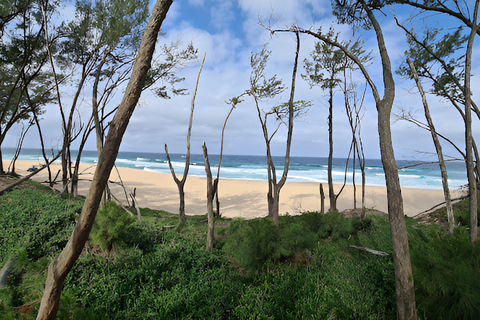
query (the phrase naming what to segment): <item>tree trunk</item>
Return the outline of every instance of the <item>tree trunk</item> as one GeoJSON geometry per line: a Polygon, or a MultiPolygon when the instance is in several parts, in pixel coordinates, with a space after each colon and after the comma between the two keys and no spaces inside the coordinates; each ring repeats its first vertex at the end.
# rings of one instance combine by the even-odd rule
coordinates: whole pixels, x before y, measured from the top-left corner
{"type": "Polygon", "coordinates": [[[1,144],[0,146],[0,175],[4,175],[5,174],[3,164],[3,157],[1,148],[1,144]]]}
{"type": "Polygon", "coordinates": [[[185,212],[185,200],[184,183],[179,183],[181,184],[177,184],[177,189],[178,187],[180,201],[179,208],[179,222],[181,223],[186,222],[187,218],[185,212]]]}
{"type": "Polygon", "coordinates": [[[185,166],[183,175],[181,180],[177,178],[176,174],[173,167],[168,151],[167,144],[165,144],[165,150],[170,170],[179,190],[180,201],[179,216],[179,222],[181,223],[186,222],[187,218],[185,214],[185,210],[184,187],[188,174],[190,162],[190,152],[191,146],[190,144],[192,127],[193,123],[193,119],[195,104],[195,100],[197,92],[199,80],[205,59],[207,53],[204,53],[203,59],[200,66],[198,74],[195,88],[191,102],[191,110],[190,114],[188,130],[187,135],[187,152],[185,160],[185,166]]]}
{"type": "Polygon", "coordinates": [[[214,214],[217,218],[221,216],[220,209],[220,204],[219,200],[218,187],[220,172],[223,155],[224,139],[226,127],[229,118],[238,103],[238,100],[234,101],[236,102],[232,102],[232,107],[231,107],[229,112],[226,117],[223,125],[221,139],[221,145],[218,165],[216,178],[214,183],[215,183],[214,191],[216,206],[216,210],[214,214]]]}
{"type": "Polygon", "coordinates": [[[471,63],[473,44],[478,27],[477,23],[477,19],[480,0],[476,0],[473,18],[474,26],[471,31],[467,46],[465,58],[465,83],[464,87],[465,103],[465,124],[466,128],[465,132],[466,148],[466,162],[469,190],[470,234],[470,241],[472,244],[478,239],[478,221],[477,184],[475,176],[475,169],[473,157],[473,138],[472,133],[471,100],[471,63]]]}
{"type": "Polygon", "coordinates": [[[213,210],[214,190],[214,184],[212,180],[212,175],[209,161],[208,156],[208,151],[205,142],[202,147],[203,149],[203,155],[207,180],[207,210],[208,224],[207,237],[206,250],[213,251],[214,233],[214,214],[213,210]]]}
{"type": "Polygon", "coordinates": [[[352,172],[352,178],[353,190],[354,194],[353,196],[354,206],[354,210],[358,209],[357,208],[357,194],[355,177],[356,173],[355,171],[356,169],[356,153],[357,145],[356,141],[355,132],[353,132],[353,153],[352,172]]]}
{"type": "Polygon", "coordinates": [[[385,179],[387,188],[388,210],[390,224],[394,263],[395,267],[395,274],[397,305],[398,310],[397,313],[398,319],[416,319],[415,297],[407,233],[404,215],[403,201],[397,167],[394,155],[394,151],[392,145],[390,125],[390,117],[391,107],[383,101],[378,106],[378,129],[382,162],[385,173],[385,179]]]}
{"type": "Polygon", "coordinates": [[[332,174],[333,166],[333,89],[330,85],[329,92],[329,111],[328,122],[329,144],[328,167],[328,179],[329,197],[330,203],[329,212],[337,212],[336,203],[336,198],[333,185],[333,172],[332,174]]]}
{"type": "Polygon", "coordinates": [[[277,229],[278,229],[279,225],[279,207],[280,189],[282,189],[277,187],[277,186],[274,186],[273,191],[273,196],[271,200],[272,220],[277,229]]]}
{"type": "Polygon", "coordinates": [[[362,4],[375,31],[379,50],[382,62],[384,93],[383,99],[379,98],[378,90],[374,92],[378,116],[378,130],[382,163],[384,168],[387,191],[388,211],[390,223],[395,273],[397,312],[397,318],[401,320],[406,319],[417,319],[413,278],[410,257],[407,230],[404,215],[403,200],[396,161],[392,142],[390,122],[390,117],[395,95],[395,85],[391,68],[391,63],[388,54],[381,28],[373,13],[362,0],[362,4]]]}
{"type": "Polygon", "coordinates": [[[320,191],[320,211],[323,215],[325,213],[324,206],[324,202],[325,196],[324,192],[323,185],[321,182],[319,187],[320,191]]]}
{"type": "Polygon", "coordinates": [[[441,172],[442,179],[442,183],[444,194],[446,207],[448,224],[449,233],[453,235],[453,230],[455,225],[450,193],[448,183],[448,175],[444,160],[443,155],[442,147],[438,138],[430,113],[428,104],[424,90],[419,78],[415,67],[411,60],[407,57],[407,63],[409,64],[411,71],[420,93],[422,100],[424,108],[424,113],[431,133],[432,139],[434,143],[437,155],[441,172]]]}
{"type": "Polygon", "coordinates": [[[55,319],[57,312],[64,280],[82,251],[89,234],[95,218],[103,190],[115,161],[121,141],[127,127],[130,118],[138,102],[147,73],[151,65],[151,61],[160,27],[173,0],[158,0],[154,7],[152,15],[146,27],[130,80],[119,108],[112,121],[101,157],[98,162],[92,182],[81,213],[69,241],[58,257],[51,262],[48,271],[45,289],[37,319],[55,319]]]}
{"type": "MultiPolygon", "coordinates": [[[[49,162],[48,158],[46,154],[44,141],[40,123],[34,108],[32,107],[31,109],[37,129],[41,146],[42,153],[45,163],[49,162]]],[[[48,169],[48,177],[49,187],[53,187],[52,175],[50,167],[48,165],[47,171],[48,169]]]]}
{"type": "MultiPolygon", "coordinates": [[[[103,147],[103,143],[104,131],[103,124],[98,114],[99,113],[98,106],[98,98],[97,100],[98,92],[98,86],[102,69],[107,57],[107,54],[105,54],[99,64],[96,71],[95,78],[92,90],[92,115],[94,122],[96,141],[96,143],[98,158],[100,158],[103,147]]],[[[107,200],[107,185],[104,190],[100,204],[100,208],[105,208],[107,200]]]]}

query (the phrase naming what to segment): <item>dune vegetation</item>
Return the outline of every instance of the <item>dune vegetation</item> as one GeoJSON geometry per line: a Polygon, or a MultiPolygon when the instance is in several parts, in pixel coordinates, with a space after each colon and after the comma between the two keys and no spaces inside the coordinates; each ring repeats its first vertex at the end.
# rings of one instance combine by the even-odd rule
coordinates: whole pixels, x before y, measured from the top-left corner
{"type": "MultiPolygon", "coordinates": [[[[190,216],[185,223],[179,224],[178,215],[141,207],[141,222],[129,216],[114,203],[109,203],[98,215],[84,251],[68,276],[62,294],[58,319],[309,319],[396,319],[394,268],[388,218],[386,214],[372,211],[365,219],[349,218],[338,212],[324,214],[309,212],[296,216],[280,216],[278,233],[270,218],[247,220],[217,218],[214,251],[206,251],[207,216],[190,216]],[[351,246],[373,249],[390,255],[378,255],[356,249],[351,246]]],[[[83,197],[67,198],[44,189],[29,187],[15,190],[0,197],[0,262],[2,266],[12,259],[13,267],[0,291],[0,319],[35,319],[40,303],[49,262],[57,255],[67,242],[83,204],[83,197]]],[[[420,319],[476,319],[480,313],[480,272],[480,243],[469,244],[467,207],[460,202],[456,207],[456,220],[465,225],[456,228],[452,237],[444,227],[434,223],[419,223],[411,218],[406,218],[415,280],[417,311],[420,319]]],[[[446,220],[446,214],[439,211],[433,215],[436,220],[446,220]]]]}

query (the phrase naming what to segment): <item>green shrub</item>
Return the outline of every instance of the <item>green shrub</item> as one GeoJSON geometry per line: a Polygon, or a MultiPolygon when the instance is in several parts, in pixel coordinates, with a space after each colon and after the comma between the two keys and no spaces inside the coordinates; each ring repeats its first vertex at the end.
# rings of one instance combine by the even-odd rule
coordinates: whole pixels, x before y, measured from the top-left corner
{"type": "Polygon", "coordinates": [[[472,246],[469,241],[468,229],[462,228],[456,228],[452,236],[440,228],[430,228],[424,232],[421,228],[414,236],[422,239],[413,242],[411,251],[417,303],[419,314],[424,314],[433,319],[477,319],[480,314],[480,291],[478,287],[480,280],[480,240],[472,246]]]}
{"type": "Polygon", "coordinates": [[[14,190],[0,197],[0,264],[6,262],[19,248],[26,248],[29,260],[34,261],[39,258],[47,255],[51,256],[57,253],[65,244],[69,237],[82,206],[82,202],[66,201],[53,194],[48,194],[38,190],[30,189],[24,189],[20,190],[14,190]]]}
{"type": "Polygon", "coordinates": [[[263,219],[243,220],[238,219],[231,222],[227,238],[224,248],[225,252],[239,262],[242,267],[247,268],[255,268],[262,264],[266,261],[276,256],[278,236],[275,226],[270,218],[261,218],[263,219]]]}
{"type": "Polygon", "coordinates": [[[104,209],[98,210],[97,215],[90,234],[93,245],[99,245],[102,249],[107,251],[107,254],[112,249],[114,244],[119,241],[127,227],[133,223],[135,219],[127,214],[125,211],[114,202],[108,202],[104,209]]]}
{"type": "Polygon", "coordinates": [[[351,220],[346,218],[341,214],[337,212],[323,215],[318,213],[308,213],[298,216],[281,216],[279,220],[279,227],[277,231],[271,219],[267,218],[248,220],[234,220],[230,225],[223,249],[228,255],[236,260],[243,267],[249,269],[257,268],[266,262],[280,260],[291,257],[295,254],[302,252],[315,246],[319,239],[324,239],[330,237],[334,240],[341,238],[348,238],[354,231],[351,220]]]}

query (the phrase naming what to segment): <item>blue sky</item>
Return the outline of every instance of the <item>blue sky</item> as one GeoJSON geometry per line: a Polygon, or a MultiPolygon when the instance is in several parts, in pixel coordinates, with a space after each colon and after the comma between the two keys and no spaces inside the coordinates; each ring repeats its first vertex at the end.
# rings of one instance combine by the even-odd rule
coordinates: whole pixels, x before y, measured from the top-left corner
{"type": "MultiPolygon", "coordinates": [[[[219,152],[221,131],[229,106],[224,102],[247,89],[250,72],[249,60],[252,52],[259,52],[266,42],[272,53],[267,70],[268,77],[277,74],[289,88],[294,58],[295,40],[293,35],[284,33],[272,36],[259,24],[259,20],[266,24],[271,23],[278,29],[296,23],[299,27],[327,30],[336,20],[331,13],[330,1],[302,0],[177,0],[173,4],[162,27],[166,35],[158,40],[160,45],[181,40],[185,46],[191,41],[198,48],[199,58],[180,73],[186,78],[183,86],[193,93],[201,57],[206,51],[206,60],[198,88],[192,134],[192,153],[201,153],[201,145],[206,142],[212,154],[219,152]]],[[[131,120],[121,147],[122,151],[138,151],[163,152],[163,146],[166,142],[171,153],[185,153],[191,95],[175,97],[169,100],[162,100],[145,91],[131,120]]],[[[298,75],[295,99],[311,100],[313,104],[307,115],[295,123],[292,154],[300,156],[328,156],[327,95],[317,87],[312,89],[298,75]]],[[[228,154],[265,155],[265,147],[259,122],[253,101],[247,98],[233,113],[227,125],[224,152],[228,154]]],[[[397,159],[413,158],[424,159],[425,155],[414,150],[433,152],[433,145],[429,133],[392,117],[392,132],[397,159]]],[[[464,133],[460,116],[447,105],[430,95],[429,100],[437,129],[462,146],[464,133]]],[[[386,16],[376,13],[383,29],[394,70],[404,59],[404,52],[407,47],[403,31],[396,26],[389,6],[383,10],[386,16]]],[[[362,135],[366,156],[370,158],[379,158],[378,138],[375,106],[368,88],[364,107],[365,111],[362,123],[362,135]]],[[[339,92],[334,99],[335,106],[334,121],[335,157],[347,157],[351,136],[343,104],[343,97],[339,92]]],[[[393,112],[398,113],[401,108],[410,110],[423,119],[422,105],[413,83],[396,77],[396,98],[393,112]]],[[[376,48],[376,42],[371,32],[357,31],[355,35],[365,37],[365,48],[372,51],[374,59],[368,70],[381,90],[381,71],[376,48]]],[[[44,118],[47,144],[57,145],[61,135],[57,108],[50,108],[44,118]]],[[[284,155],[286,131],[281,129],[272,141],[273,154],[284,155]]],[[[304,34],[301,38],[301,61],[310,56],[315,40],[304,34]]],[[[335,25],[335,30],[341,33],[341,37],[348,40],[352,35],[351,27],[343,25],[335,25]]],[[[445,20],[430,16],[429,23],[454,26],[455,20],[445,20]]],[[[29,147],[38,145],[38,139],[33,131],[27,138],[25,146],[29,147]]],[[[13,146],[18,136],[18,129],[10,134],[4,146],[13,146]]],[[[480,74],[480,65],[473,59],[473,74],[480,74]]],[[[408,17],[409,12],[403,9],[397,13],[401,20],[408,17]]],[[[278,100],[282,102],[288,100],[288,90],[278,100]]],[[[93,135],[87,149],[95,150],[93,135]]],[[[475,134],[480,137],[479,121],[476,121],[475,134]]],[[[457,155],[452,149],[445,146],[446,154],[457,155]]],[[[479,87],[479,82],[474,76],[472,88],[479,87]]],[[[474,56],[479,54],[479,41],[477,41],[474,56]]],[[[80,111],[88,114],[89,107],[82,107],[80,111]]],[[[357,73],[356,78],[364,85],[362,76],[357,73]]],[[[267,111],[272,104],[263,104],[263,108],[267,111]]],[[[303,72],[303,63],[299,67],[299,73],[303,72]]]]}

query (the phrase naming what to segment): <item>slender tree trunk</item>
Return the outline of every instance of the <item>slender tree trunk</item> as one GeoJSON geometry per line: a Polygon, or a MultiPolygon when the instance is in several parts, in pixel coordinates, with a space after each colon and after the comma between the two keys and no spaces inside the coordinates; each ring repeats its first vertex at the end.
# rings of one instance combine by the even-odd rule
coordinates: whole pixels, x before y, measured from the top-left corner
{"type": "Polygon", "coordinates": [[[208,151],[205,142],[202,147],[203,149],[203,155],[207,180],[207,212],[208,222],[207,237],[206,250],[213,251],[214,233],[214,215],[213,208],[214,188],[214,184],[212,180],[212,175],[209,161],[208,156],[208,151]]]}
{"type": "Polygon", "coordinates": [[[328,122],[329,144],[328,167],[327,169],[328,173],[328,177],[329,199],[330,203],[329,212],[337,212],[336,201],[336,196],[334,191],[333,180],[333,172],[332,174],[333,166],[333,89],[330,84],[329,93],[329,111],[328,122]]]}
{"type": "Polygon", "coordinates": [[[13,158],[9,166],[8,170],[10,173],[15,175],[15,164],[21,152],[22,146],[26,135],[33,124],[34,124],[33,121],[30,121],[26,129],[24,128],[22,123],[22,129],[15,153],[13,158]],[[10,169],[11,166],[11,171],[10,169]]]}
{"type": "MultiPolygon", "coordinates": [[[[103,139],[104,135],[103,124],[100,120],[98,106],[98,85],[100,80],[100,76],[102,69],[107,57],[107,54],[105,54],[99,64],[96,71],[94,84],[92,90],[92,115],[94,122],[96,137],[96,144],[98,157],[99,159],[103,148],[103,139]]],[[[107,200],[107,187],[106,185],[100,204],[100,208],[105,208],[107,200]]]]}
{"type": "Polygon", "coordinates": [[[273,196],[271,200],[271,209],[273,213],[272,220],[277,229],[278,229],[279,223],[279,203],[281,186],[279,189],[278,185],[274,185],[273,188],[273,196]]]}
{"type": "Polygon", "coordinates": [[[403,201],[397,167],[392,144],[390,126],[390,116],[391,106],[390,102],[383,101],[377,105],[378,113],[378,127],[382,162],[385,173],[385,177],[387,189],[388,209],[391,230],[391,234],[395,271],[395,275],[398,315],[398,319],[416,319],[415,297],[407,233],[404,215],[403,201]]]}
{"type": "MultiPolygon", "coordinates": [[[[44,141],[42,132],[41,127],[39,123],[39,120],[35,111],[32,107],[32,112],[39,136],[39,141],[40,139],[42,153],[45,163],[49,162],[48,158],[46,154],[44,141]]],[[[49,187],[53,187],[52,175],[51,171],[50,166],[47,167],[48,173],[48,177],[49,187]]]]}
{"type": "Polygon", "coordinates": [[[205,53],[199,69],[195,88],[191,102],[191,110],[190,114],[188,130],[187,135],[187,152],[185,160],[185,166],[183,175],[181,180],[177,178],[176,174],[173,167],[168,151],[167,144],[165,144],[165,149],[166,155],[170,170],[172,174],[173,178],[177,185],[179,192],[180,199],[179,216],[179,222],[181,223],[186,222],[187,218],[185,214],[185,200],[184,187],[188,174],[190,162],[190,152],[191,144],[190,146],[191,132],[193,123],[193,119],[195,104],[195,100],[197,92],[199,80],[205,59],[207,53],[205,53]]]}
{"type": "MultiPolygon", "coordinates": [[[[359,161],[360,169],[361,167],[362,187],[361,193],[362,203],[362,210],[361,219],[365,218],[366,213],[365,200],[365,183],[366,185],[365,178],[365,158],[363,152],[363,146],[362,149],[362,156],[361,158],[359,148],[357,143],[357,156],[359,161]]],[[[361,140],[359,142],[361,145],[361,140]]],[[[360,135],[359,138],[360,140],[360,135]]]]}
{"type": "Polygon", "coordinates": [[[102,194],[105,185],[115,161],[121,141],[127,127],[130,118],[138,102],[147,73],[150,68],[153,54],[160,27],[173,0],[158,0],[154,7],[152,15],[146,27],[130,79],[120,106],[111,123],[110,128],[101,157],[98,162],[92,182],[81,213],[69,241],[58,257],[51,262],[48,271],[45,289],[37,319],[55,319],[57,312],[64,280],[82,251],[93,224],[102,194]]]}
{"type": "Polygon", "coordinates": [[[221,139],[221,145],[218,165],[216,178],[214,184],[215,184],[214,188],[214,192],[216,205],[216,209],[215,216],[219,217],[221,216],[220,209],[219,195],[218,192],[219,192],[218,188],[220,172],[223,155],[224,139],[226,127],[229,118],[238,103],[238,100],[234,102],[232,102],[232,106],[230,109],[229,113],[228,113],[223,125],[221,139]]]}
{"type": "Polygon", "coordinates": [[[323,215],[325,213],[324,204],[325,195],[324,192],[323,185],[321,182],[319,187],[320,195],[320,211],[323,215]]]}
{"type": "Polygon", "coordinates": [[[355,136],[355,132],[353,132],[353,153],[352,172],[352,181],[354,193],[354,210],[358,209],[357,208],[357,194],[355,177],[356,173],[355,171],[356,169],[356,153],[357,145],[355,136]]]}
{"type": "MultiPolygon", "coordinates": [[[[279,222],[279,204],[280,192],[284,185],[287,179],[289,169],[290,155],[291,146],[293,134],[293,121],[295,116],[294,113],[294,99],[296,78],[298,63],[298,59],[300,48],[300,39],[299,34],[300,33],[296,32],[296,49],[293,69],[292,74],[291,87],[289,99],[288,104],[288,126],[286,146],[284,167],[281,179],[273,185],[273,211],[274,215],[272,217],[274,223],[278,230],[279,222]]],[[[269,151],[271,163],[273,166],[273,160],[269,151]]]]}
{"type": "Polygon", "coordinates": [[[407,57],[407,63],[409,64],[411,71],[420,93],[422,100],[424,108],[424,112],[431,134],[435,147],[439,163],[440,171],[441,169],[442,183],[446,206],[448,225],[449,232],[453,235],[453,230],[455,225],[452,205],[451,200],[450,192],[448,184],[448,176],[443,155],[442,147],[438,138],[430,113],[428,104],[427,99],[415,67],[411,60],[407,57]]]}
{"type": "Polygon", "coordinates": [[[0,175],[4,175],[5,173],[3,165],[3,157],[1,145],[0,146],[0,175]]]}
{"type": "Polygon", "coordinates": [[[477,19],[480,1],[476,0],[473,18],[474,25],[471,29],[471,31],[467,46],[465,58],[465,83],[464,87],[465,103],[465,124],[466,128],[465,132],[466,148],[466,162],[469,190],[470,232],[470,240],[472,244],[478,239],[478,221],[477,182],[475,176],[475,169],[473,157],[473,144],[471,106],[471,64],[473,44],[476,33],[480,26],[477,23],[477,19]]]}
{"type": "Polygon", "coordinates": [[[379,50],[382,62],[382,66],[384,86],[384,97],[380,101],[378,93],[376,91],[376,104],[378,115],[378,130],[382,163],[384,168],[387,191],[388,211],[390,223],[393,254],[395,269],[396,296],[397,306],[397,318],[401,320],[406,319],[417,319],[413,278],[409,249],[408,238],[404,214],[403,200],[396,161],[392,142],[390,120],[395,94],[395,84],[393,78],[390,61],[381,28],[373,13],[367,6],[363,0],[361,0],[364,8],[375,31],[379,50]]]}
{"type": "Polygon", "coordinates": [[[185,200],[184,183],[180,183],[182,184],[177,184],[177,186],[179,193],[179,222],[181,223],[186,222],[187,218],[185,212],[185,200]]]}

